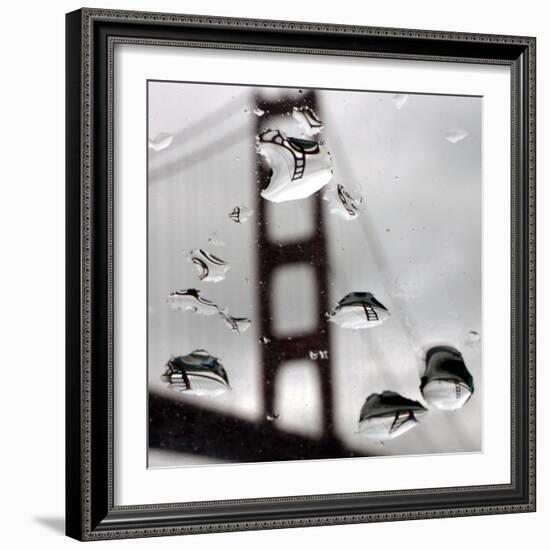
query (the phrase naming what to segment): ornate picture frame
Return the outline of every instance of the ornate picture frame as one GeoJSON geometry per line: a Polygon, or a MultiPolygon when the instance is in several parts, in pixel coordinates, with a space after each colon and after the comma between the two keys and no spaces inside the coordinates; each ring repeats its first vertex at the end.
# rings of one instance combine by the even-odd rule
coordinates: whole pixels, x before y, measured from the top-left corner
{"type": "Polygon", "coordinates": [[[134,12],[86,8],[67,14],[66,57],[67,76],[66,85],[67,124],[66,143],[67,270],[66,424],[66,534],[80,540],[93,540],[311,526],[535,511],[536,499],[535,468],[535,134],[535,38],[490,35],[201,16],[134,12]],[[510,122],[511,144],[510,186],[502,185],[511,200],[510,237],[510,374],[510,423],[510,482],[440,487],[403,488],[368,491],[304,494],[216,500],[189,501],[183,488],[180,502],[144,502],[128,505],[118,505],[114,495],[117,475],[115,397],[117,329],[115,269],[117,258],[114,230],[117,215],[114,134],[117,122],[114,104],[114,83],[117,77],[113,51],[122,43],[146,47],[195,47],[213,51],[229,50],[262,52],[266,57],[275,52],[417,62],[446,63],[509,67],[510,74],[510,122]]]}

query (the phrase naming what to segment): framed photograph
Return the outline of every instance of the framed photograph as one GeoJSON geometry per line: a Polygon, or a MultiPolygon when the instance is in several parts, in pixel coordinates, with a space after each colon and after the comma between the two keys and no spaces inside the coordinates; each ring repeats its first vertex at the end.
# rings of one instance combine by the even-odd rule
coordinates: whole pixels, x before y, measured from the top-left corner
{"type": "Polygon", "coordinates": [[[83,9],[67,14],[67,536],[91,540],[534,511],[535,505],[535,38],[167,14],[83,9]]]}

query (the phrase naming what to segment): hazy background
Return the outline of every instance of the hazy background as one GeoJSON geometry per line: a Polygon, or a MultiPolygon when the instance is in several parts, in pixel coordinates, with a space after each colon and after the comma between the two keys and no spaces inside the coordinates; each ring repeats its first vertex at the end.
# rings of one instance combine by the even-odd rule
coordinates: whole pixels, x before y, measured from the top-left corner
{"type": "MultiPolygon", "coordinates": [[[[354,332],[333,326],[331,342],[337,433],[346,443],[371,455],[477,451],[482,450],[482,409],[481,344],[470,340],[469,331],[481,332],[481,98],[413,95],[398,109],[393,93],[318,91],[319,113],[326,127],[322,135],[334,161],[334,183],[361,189],[367,206],[358,219],[346,221],[324,209],[329,249],[331,305],[353,290],[371,291],[393,313],[390,319],[380,327],[354,332]],[[477,391],[463,409],[455,412],[430,411],[417,428],[383,446],[357,433],[359,411],[369,393],[392,390],[421,401],[419,387],[425,349],[443,343],[459,348],[474,379],[477,391]],[[454,144],[444,139],[447,132],[455,129],[466,130],[468,137],[454,144]]],[[[163,132],[174,135],[173,143],[165,151],[149,151],[149,388],[182,400],[198,400],[210,408],[257,420],[262,413],[260,398],[259,333],[256,311],[256,215],[244,224],[236,224],[227,216],[235,205],[256,207],[255,94],[289,95],[295,91],[238,86],[153,82],[149,83],[149,138],[163,132]],[[187,396],[165,389],[159,378],[169,357],[203,348],[222,360],[233,390],[216,399],[187,396]],[[219,318],[172,310],[165,302],[170,291],[192,287],[200,289],[203,296],[229,308],[232,316],[252,318],[252,327],[243,334],[232,333],[219,318]],[[225,282],[202,283],[181,251],[200,247],[231,263],[225,282]],[[214,233],[226,246],[212,246],[207,238],[214,233]]],[[[284,366],[277,379],[277,426],[288,431],[315,436],[321,429],[315,369],[306,360],[284,366]]],[[[281,334],[307,328],[313,323],[311,272],[304,266],[281,269],[274,283],[276,302],[274,321],[281,334]]],[[[311,231],[310,199],[268,205],[269,238],[283,242],[305,236],[311,231]]],[[[150,467],[198,463],[209,459],[151,450],[150,467]]],[[[296,122],[290,116],[273,125],[300,137],[296,122]]]]}

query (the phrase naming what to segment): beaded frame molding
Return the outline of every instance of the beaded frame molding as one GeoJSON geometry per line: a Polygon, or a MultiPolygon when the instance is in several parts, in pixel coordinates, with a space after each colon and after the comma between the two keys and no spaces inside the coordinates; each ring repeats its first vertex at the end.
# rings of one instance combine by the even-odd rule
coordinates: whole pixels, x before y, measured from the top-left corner
{"type": "Polygon", "coordinates": [[[66,150],[67,258],[66,451],[66,534],[80,540],[93,540],[311,526],[535,511],[535,458],[535,38],[492,35],[169,14],[93,9],[82,9],[66,15],[66,91],[67,117],[66,150]],[[512,200],[511,293],[511,483],[496,485],[203,502],[115,506],[113,496],[113,148],[113,49],[117,43],[225,48],[298,53],[506,65],[511,68],[511,196],[512,200]]]}

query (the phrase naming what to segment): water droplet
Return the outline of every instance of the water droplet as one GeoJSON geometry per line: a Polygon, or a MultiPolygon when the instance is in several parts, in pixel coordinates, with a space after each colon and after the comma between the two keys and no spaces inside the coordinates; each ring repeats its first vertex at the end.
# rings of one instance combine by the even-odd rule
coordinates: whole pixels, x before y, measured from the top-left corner
{"type": "Polygon", "coordinates": [[[399,110],[407,103],[409,97],[408,94],[395,94],[392,96],[392,100],[394,103],[396,108],[399,110]]]}
{"type": "Polygon", "coordinates": [[[246,331],[251,325],[250,319],[231,316],[227,307],[221,307],[214,302],[202,296],[199,290],[195,289],[185,289],[187,290],[174,291],[168,296],[167,301],[171,308],[182,311],[190,311],[197,314],[209,316],[217,314],[231,330],[240,334],[246,331]]]}
{"type": "Polygon", "coordinates": [[[185,290],[175,291],[168,296],[167,301],[171,308],[182,311],[191,311],[198,314],[205,315],[213,315],[219,313],[219,308],[215,303],[201,296],[201,295],[199,290],[190,288],[185,290]]]}
{"type": "Polygon", "coordinates": [[[259,117],[263,116],[265,113],[265,111],[258,107],[256,107],[253,112],[254,112],[255,115],[259,117]]]}
{"type": "Polygon", "coordinates": [[[266,419],[268,422],[272,422],[276,420],[280,417],[280,414],[268,414],[266,415],[266,419]]]}
{"type": "Polygon", "coordinates": [[[361,211],[365,210],[365,204],[363,198],[360,193],[358,186],[354,186],[353,194],[341,184],[331,184],[325,188],[322,199],[327,201],[330,212],[339,216],[346,220],[356,219],[361,211]]]}
{"type": "Polygon", "coordinates": [[[195,249],[189,252],[184,252],[189,262],[191,262],[195,267],[200,280],[206,282],[218,282],[222,281],[226,278],[226,274],[230,267],[225,261],[216,256],[201,249],[195,249]]]}
{"type": "Polygon", "coordinates": [[[208,396],[213,396],[221,394],[230,388],[227,374],[223,366],[219,360],[206,351],[202,350],[196,350],[187,355],[175,357],[171,358],[166,365],[166,369],[161,378],[163,382],[167,383],[169,388],[177,391],[195,395],[208,396]]]}
{"type": "Polygon", "coordinates": [[[265,344],[269,343],[271,340],[268,338],[264,336],[262,336],[259,340],[260,343],[265,344]]]}
{"type": "Polygon", "coordinates": [[[393,391],[385,391],[380,394],[374,393],[368,396],[361,410],[359,420],[359,431],[367,437],[383,442],[400,436],[418,425],[418,417],[428,412],[419,402],[408,399],[393,391]]]}
{"type": "Polygon", "coordinates": [[[468,132],[461,128],[455,127],[448,130],[445,134],[445,138],[449,143],[455,144],[463,140],[468,136],[468,132]]]}
{"type": "Polygon", "coordinates": [[[225,310],[224,312],[220,312],[220,316],[222,317],[225,322],[226,326],[236,333],[240,334],[244,332],[250,328],[251,324],[251,320],[247,318],[238,318],[230,316],[225,310]]]}
{"type": "Polygon", "coordinates": [[[357,329],[368,328],[380,325],[389,318],[390,314],[386,307],[377,300],[371,292],[353,292],[348,294],[342,299],[338,303],[328,315],[327,313],[328,320],[333,322],[343,328],[357,329]]]}
{"type": "Polygon", "coordinates": [[[482,339],[481,338],[480,334],[476,331],[470,331],[468,334],[468,339],[470,343],[476,343],[480,341],[482,339]]]}
{"type": "Polygon", "coordinates": [[[172,134],[165,133],[160,133],[154,138],[149,138],[148,145],[149,149],[156,151],[161,151],[169,147],[174,139],[172,134]]]}
{"type": "Polygon", "coordinates": [[[429,405],[441,410],[452,411],[459,409],[467,403],[474,391],[473,378],[466,366],[461,353],[457,350],[449,346],[439,346],[426,351],[426,371],[422,379],[420,388],[424,398],[429,405]]]}
{"type": "Polygon", "coordinates": [[[309,197],[329,182],[332,177],[332,162],[330,154],[325,148],[315,141],[289,137],[279,130],[266,130],[256,137],[259,152],[266,160],[272,171],[271,177],[267,187],[261,191],[261,196],[267,200],[277,203],[309,197]]]}
{"type": "Polygon", "coordinates": [[[230,219],[238,223],[245,223],[249,220],[253,213],[253,210],[245,206],[235,206],[229,214],[230,219]]]}

